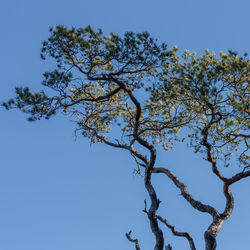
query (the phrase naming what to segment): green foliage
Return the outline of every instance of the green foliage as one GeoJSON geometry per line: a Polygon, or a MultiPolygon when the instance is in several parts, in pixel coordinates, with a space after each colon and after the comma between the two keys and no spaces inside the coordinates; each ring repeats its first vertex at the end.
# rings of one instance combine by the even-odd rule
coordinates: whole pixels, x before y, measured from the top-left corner
{"type": "Polygon", "coordinates": [[[51,35],[47,41],[43,43],[42,53],[41,55],[43,59],[48,55],[56,59],[58,64],[58,68],[64,70],[69,68],[68,66],[75,68],[89,77],[96,78],[106,76],[110,74],[114,76],[126,75],[127,76],[134,73],[137,79],[138,80],[133,83],[138,87],[140,83],[140,78],[145,74],[150,75],[151,71],[154,72],[154,68],[161,65],[171,53],[171,51],[167,51],[167,46],[164,44],[158,45],[155,39],[151,38],[147,32],[136,34],[132,32],[127,32],[122,38],[112,32],[109,36],[103,35],[102,30],[95,31],[89,26],[84,29],[68,29],[62,26],[58,26],[55,28],[50,28],[51,35]]]}
{"type": "MultiPolygon", "coordinates": [[[[134,129],[136,108],[125,89],[133,92],[139,91],[140,96],[147,96],[145,84],[150,86],[162,72],[162,66],[175,55],[175,50],[168,50],[165,44],[159,44],[146,32],[140,33],[126,32],[122,38],[112,32],[109,36],[103,35],[101,30],[95,31],[89,26],[84,29],[68,29],[62,26],[58,26],[50,29],[51,35],[43,44],[41,56],[44,60],[48,55],[57,61],[57,68],[44,74],[43,85],[52,89],[57,93],[54,97],[47,97],[43,91],[32,95],[28,88],[23,89],[18,88],[16,92],[17,97],[2,105],[6,108],[19,108],[24,112],[30,114],[29,120],[33,121],[43,117],[48,118],[60,110],[76,119],[77,129],[84,136],[90,138],[93,143],[112,136],[111,129],[115,131],[120,130],[121,138],[118,140],[129,142],[134,129]],[[117,81],[121,82],[124,87],[118,86],[117,81]]],[[[177,133],[177,128],[170,131],[163,131],[167,125],[171,125],[173,117],[178,116],[169,112],[164,113],[161,120],[157,119],[157,104],[152,105],[144,100],[141,104],[142,111],[140,115],[140,136],[145,138],[150,136],[154,143],[159,136],[162,141],[168,140],[166,134],[177,133]]]]}
{"type": "Polygon", "coordinates": [[[185,51],[181,57],[173,59],[172,63],[165,66],[165,76],[162,77],[162,82],[154,86],[151,99],[163,103],[168,103],[169,99],[174,100],[185,110],[194,115],[194,118],[189,123],[188,137],[190,138],[190,145],[195,148],[195,152],[202,152],[207,160],[207,149],[211,150],[213,159],[219,158],[224,160],[227,167],[231,158],[232,153],[239,152],[238,157],[241,163],[245,165],[249,164],[247,159],[248,141],[249,137],[248,133],[250,124],[249,121],[249,98],[250,66],[249,60],[244,57],[239,56],[234,52],[230,51],[226,54],[221,52],[219,59],[212,53],[206,50],[204,55],[196,58],[196,54],[185,51]]]}
{"type": "Polygon", "coordinates": [[[21,87],[16,87],[16,97],[15,99],[11,99],[7,102],[2,103],[2,107],[3,105],[7,110],[13,108],[17,108],[23,111],[23,112],[31,115],[28,119],[29,121],[33,121],[38,120],[43,117],[45,117],[45,119],[49,119],[50,116],[54,115],[57,108],[57,107],[53,105],[53,99],[48,98],[44,93],[43,91],[39,92],[33,94],[30,92],[28,87],[23,88],[21,87]]]}
{"type": "Polygon", "coordinates": [[[62,26],[58,26],[50,29],[50,37],[43,44],[41,55],[43,60],[48,56],[52,57],[57,63],[56,69],[44,73],[43,85],[55,91],[55,95],[51,97],[47,96],[43,91],[32,94],[28,88],[16,88],[16,98],[2,104],[6,109],[17,108],[30,115],[28,119],[32,121],[45,117],[47,119],[58,112],[62,111],[74,118],[77,125],[77,130],[84,136],[90,138],[92,142],[104,142],[115,137],[118,145],[128,145],[136,138],[135,133],[143,139],[155,144],[160,143],[167,150],[171,148],[174,141],[178,139],[178,133],[181,128],[187,127],[189,133],[186,137],[190,139],[190,145],[198,152],[204,153],[207,159],[207,149],[211,150],[214,159],[225,157],[227,165],[232,152],[241,151],[239,156],[240,162],[247,165],[247,159],[249,119],[249,99],[250,63],[246,56],[242,57],[231,51],[227,53],[221,53],[219,58],[207,50],[202,56],[197,57],[195,53],[185,51],[181,56],[177,56],[178,48],[168,49],[165,43],[160,44],[146,32],[140,33],[127,32],[121,37],[113,33],[108,36],[104,35],[102,30],[95,31],[89,26],[84,29],[67,28],[62,26]]]}

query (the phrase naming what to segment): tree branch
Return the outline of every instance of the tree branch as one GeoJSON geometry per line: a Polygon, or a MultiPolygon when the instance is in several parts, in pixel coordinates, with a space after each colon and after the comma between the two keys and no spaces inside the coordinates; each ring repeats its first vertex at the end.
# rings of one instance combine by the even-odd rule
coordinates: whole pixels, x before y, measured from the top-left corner
{"type": "Polygon", "coordinates": [[[192,195],[188,193],[187,187],[184,183],[180,182],[178,178],[169,170],[165,168],[154,168],[152,171],[152,173],[163,173],[169,177],[175,185],[176,187],[180,189],[181,193],[181,194],[189,203],[189,204],[197,210],[201,212],[205,212],[210,214],[214,219],[215,216],[215,218],[219,217],[219,214],[217,210],[211,206],[210,205],[206,205],[197,200],[194,199],[192,195]]]}
{"type": "Polygon", "coordinates": [[[135,243],[135,246],[136,250],[140,250],[140,248],[139,243],[137,237],[136,239],[132,239],[130,235],[131,235],[132,231],[130,229],[129,233],[127,233],[125,234],[128,240],[131,242],[135,243]]]}
{"type": "Polygon", "coordinates": [[[172,232],[175,236],[184,237],[188,240],[190,247],[191,250],[196,250],[196,248],[194,244],[194,242],[192,238],[189,233],[185,232],[180,232],[176,231],[174,226],[170,225],[167,220],[162,218],[161,216],[157,215],[157,219],[159,220],[167,226],[172,232]]]}
{"type": "MultiPolygon", "coordinates": [[[[196,250],[196,248],[194,244],[194,242],[192,238],[189,233],[185,232],[179,232],[175,230],[174,226],[170,225],[167,221],[167,220],[162,218],[161,216],[157,215],[156,214],[157,219],[167,226],[172,232],[175,236],[184,237],[188,240],[190,247],[191,250],[196,250]]],[[[148,213],[146,201],[145,199],[144,204],[145,202],[145,207],[143,211],[143,212],[148,213]]],[[[170,246],[169,244],[168,248],[170,246]]],[[[171,247],[170,249],[172,249],[171,247]]]]}
{"type": "Polygon", "coordinates": [[[250,170],[249,170],[245,172],[241,172],[237,174],[236,174],[230,178],[225,181],[223,186],[224,194],[226,198],[226,207],[223,213],[220,214],[220,217],[224,219],[222,220],[226,220],[231,214],[234,206],[234,199],[232,193],[230,189],[230,186],[234,183],[239,181],[242,179],[250,176],[250,170]]]}
{"type": "Polygon", "coordinates": [[[250,170],[246,171],[244,171],[237,174],[236,174],[229,179],[227,181],[229,185],[230,185],[240,180],[249,176],[250,176],[250,170]]]}

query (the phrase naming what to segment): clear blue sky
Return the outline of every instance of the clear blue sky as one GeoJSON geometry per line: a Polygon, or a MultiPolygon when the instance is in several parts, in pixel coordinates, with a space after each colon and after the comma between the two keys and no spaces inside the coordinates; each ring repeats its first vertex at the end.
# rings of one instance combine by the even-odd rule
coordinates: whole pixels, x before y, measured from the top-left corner
{"type": "MultiPolygon", "coordinates": [[[[142,179],[133,175],[134,162],[128,153],[99,145],[90,146],[88,140],[79,138],[75,141],[73,131],[73,124],[68,121],[66,117],[59,116],[47,121],[28,123],[24,114],[14,110],[9,112],[1,108],[0,139],[0,250],[95,250],[99,249],[112,250],[117,249],[124,250],[135,248],[123,235],[132,228],[134,236],[139,238],[143,250],[152,250],[154,241],[146,216],[142,211],[144,205],[143,200],[147,198],[142,179]]],[[[231,49],[241,52],[250,52],[250,20],[249,16],[250,0],[216,0],[204,1],[198,0],[129,0],[125,1],[113,0],[94,0],[90,1],[78,0],[46,0],[42,1],[26,0],[7,0],[0,3],[0,59],[1,83],[0,102],[13,96],[15,86],[28,85],[34,90],[39,90],[43,72],[51,68],[50,61],[42,61],[39,56],[42,41],[49,37],[48,27],[60,24],[70,27],[91,25],[96,28],[100,27],[106,32],[113,32],[121,34],[127,31],[148,31],[154,36],[172,46],[176,44],[182,49],[188,49],[200,53],[206,48],[216,52],[231,49]]],[[[223,196],[221,183],[212,175],[208,165],[184,146],[178,146],[176,150],[169,153],[158,151],[158,163],[162,166],[167,166],[176,173],[179,178],[187,184],[190,191],[196,198],[221,210],[224,208],[225,200],[223,196]]],[[[198,249],[204,249],[203,233],[212,220],[208,215],[197,212],[186,203],[171,182],[165,176],[152,178],[161,200],[160,214],[178,229],[190,232],[195,240],[198,249]]],[[[249,178],[231,187],[235,197],[235,209],[231,217],[224,225],[218,237],[218,250],[248,250],[250,243],[249,232],[250,212],[249,178]]],[[[186,241],[175,237],[162,225],[167,242],[173,245],[173,249],[189,249],[186,241]]],[[[236,165],[229,169],[222,169],[227,175],[239,169],[236,165]]]]}

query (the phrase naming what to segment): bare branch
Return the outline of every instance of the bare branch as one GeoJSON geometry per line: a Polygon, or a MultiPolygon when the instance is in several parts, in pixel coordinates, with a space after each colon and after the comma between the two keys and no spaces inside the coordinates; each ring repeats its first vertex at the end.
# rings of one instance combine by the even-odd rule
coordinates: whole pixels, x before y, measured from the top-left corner
{"type": "Polygon", "coordinates": [[[206,205],[197,200],[194,199],[192,195],[188,192],[186,185],[179,181],[179,179],[169,170],[165,168],[154,168],[152,171],[152,173],[163,173],[169,177],[175,185],[176,187],[180,189],[181,193],[182,196],[188,201],[190,205],[196,209],[201,212],[205,212],[210,214],[214,219],[215,216],[215,218],[219,217],[219,214],[217,210],[211,206],[210,205],[206,205]]]}
{"type": "Polygon", "coordinates": [[[249,170],[245,172],[244,171],[237,174],[236,174],[230,178],[226,181],[224,182],[223,191],[224,189],[224,194],[226,198],[227,202],[226,203],[226,207],[223,213],[219,214],[221,215],[219,216],[225,220],[231,215],[234,205],[234,199],[232,194],[230,190],[230,186],[234,183],[239,181],[242,179],[250,176],[250,170],[249,170]]]}
{"type": "Polygon", "coordinates": [[[97,138],[102,142],[108,145],[113,147],[125,149],[130,150],[130,147],[128,145],[124,144],[120,144],[119,142],[117,143],[111,142],[104,138],[103,136],[99,135],[97,131],[95,131],[97,130],[93,128],[86,125],[84,126],[90,130],[92,130],[94,134],[96,137],[97,138]]]}
{"type": "MultiPolygon", "coordinates": [[[[174,226],[170,225],[167,221],[167,220],[162,218],[161,216],[157,215],[156,216],[158,220],[159,220],[169,228],[175,236],[184,237],[188,240],[190,247],[191,250],[196,250],[196,248],[194,244],[194,242],[192,238],[189,233],[185,232],[179,232],[175,230],[174,226]]],[[[143,212],[148,213],[147,207],[146,200],[144,200],[145,206],[144,210],[143,211],[143,212]]],[[[167,249],[171,249],[173,248],[170,245],[167,247],[171,247],[167,249]]]]}
{"type": "MultiPolygon", "coordinates": [[[[240,180],[249,176],[250,176],[250,170],[246,171],[244,170],[244,171],[237,174],[233,176],[227,181],[228,185],[230,185],[240,180]]],[[[250,166],[246,167],[244,169],[246,169],[250,167],[250,166]]]]}
{"type": "Polygon", "coordinates": [[[126,234],[125,234],[128,240],[131,242],[135,243],[135,246],[136,250],[140,250],[140,248],[139,243],[137,237],[136,239],[132,239],[130,235],[131,235],[132,231],[131,229],[128,234],[127,232],[126,234]]]}
{"type": "MultiPolygon", "coordinates": [[[[146,164],[143,164],[145,166],[149,164],[149,163],[146,156],[145,156],[141,154],[137,151],[134,149],[133,144],[134,143],[131,143],[130,148],[130,150],[131,154],[132,154],[144,162],[146,164]]],[[[138,164],[141,166],[143,165],[140,163],[138,164]]]]}
{"type": "Polygon", "coordinates": [[[184,237],[188,240],[190,247],[191,250],[196,250],[196,248],[194,244],[194,242],[192,238],[189,233],[185,232],[179,232],[175,230],[174,226],[170,225],[167,220],[162,218],[161,216],[157,215],[157,219],[158,219],[168,227],[172,232],[175,236],[184,237]]]}

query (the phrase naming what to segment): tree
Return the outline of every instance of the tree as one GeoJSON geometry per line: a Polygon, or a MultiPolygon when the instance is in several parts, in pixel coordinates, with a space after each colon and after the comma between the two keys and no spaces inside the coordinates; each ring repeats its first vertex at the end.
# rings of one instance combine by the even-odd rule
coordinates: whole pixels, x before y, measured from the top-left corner
{"type": "MultiPolygon", "coordinates": [[[[157,214],[160,202],[151,180],[152,175],[156,173],[162,173],[169,177],[181,191],[183,197],[197,210],[208,213],[212,216],[213,222],[205,233],[206,249],[216,249],[216,236],[223,223],[231,214],[234,203],[230,185],[250,175],[246,150],[248,146],[247,140],[249,136],[247,133],[249,113],[248,101],[249,85],[249,61],[233,52],[222,54],[220,60],[207,51],[204,56],[198,58],[187,50],[180,58],[177,54],[178,48],[168,49],[165,43],[160,44],[146,32],[136,34],[128,31],[122,38],[112,32],[109,36],[103,35],[102,30],[95,31],[89,26],[84,29],[68,29],[62,26],[50,29],[51,35],[43,45],[41,56],[44,60],[48,55],[56,60],[57,65],[55,70],[44,73],[43,85],[53,90],[57,94],[50,96],[46,95],[44,91],[33,93],[27,88],[16,88],[16,97],[2,104],[6,109],[17,108],[29,115],[28,121],[34,121],[43,118],[48,119],[57,113],[62,112],[74,118],[76,125],[76,132],[90,139],[91,143],[103,143],[112,147],[129,151],[135,161],[137,174],[141,175],[144,179],[145,186],[150,198],[150,205],[148,209],[146,200],[144,211],[147,215],[155,238],[155,250],[162,250],[165,246],[163,234],[158,222],[162,222],[177,236],[186,237],[191,249],[196,249],[192,238],[187,232],[178,232],[164,218],[157,214]],[[157,144],[161,144],[166,151],[172,149],[174,142],[188,140],[190,145],[195,151],[204,154],[206,160],[211,163],[213,173],[224,183],[224,193],[227,201],[225,211],[221,213],[211,206],[205,205],[191,196],[185,184],[181,183],[175,175],[166,168],[155,167],[155,163],[157,155],[157,144]],[[244,170],[230,178],[224,177],[218,169],[217,163],[223,156],[228,164],[231,158],[230,151],[240,150],[239,162],[244,166],[244,170]],[[182,138],[178,134],[181,128],[184,134],[189,133],[182,138]]],[[[138,239],[133,239],[130,232],[126,234],[129,241],[134,242],[136,250],[140,249],[138,239]]],[[[172,249],[169,243],[165,249],[172,249]]]]}

